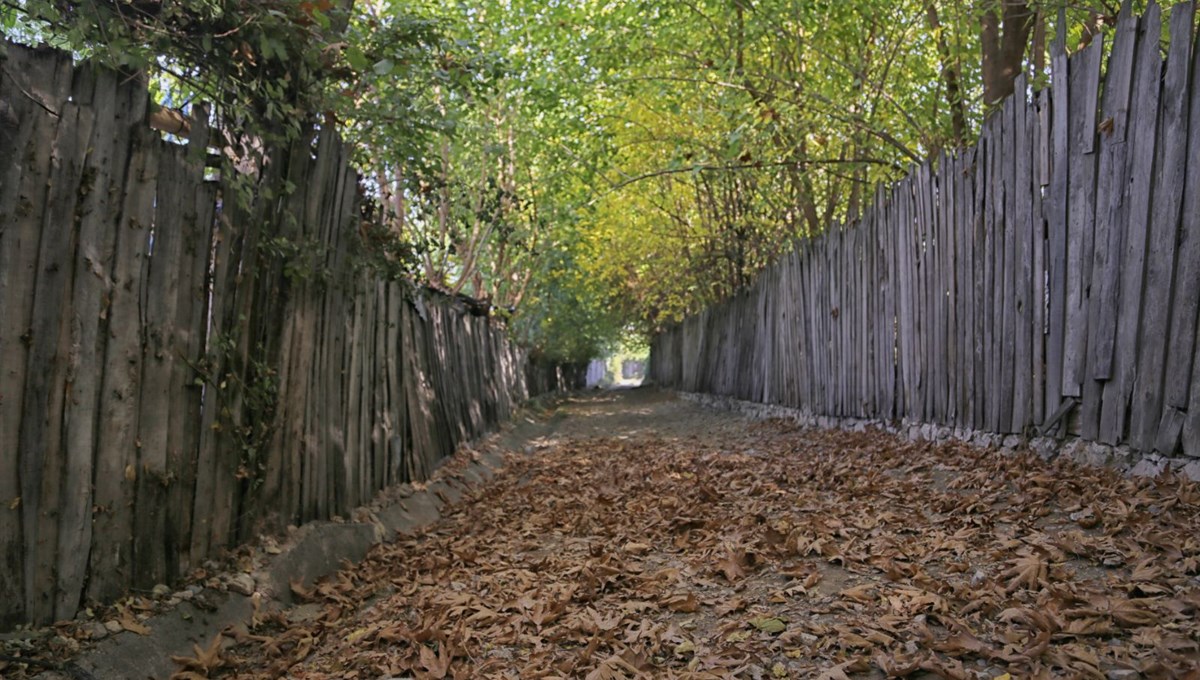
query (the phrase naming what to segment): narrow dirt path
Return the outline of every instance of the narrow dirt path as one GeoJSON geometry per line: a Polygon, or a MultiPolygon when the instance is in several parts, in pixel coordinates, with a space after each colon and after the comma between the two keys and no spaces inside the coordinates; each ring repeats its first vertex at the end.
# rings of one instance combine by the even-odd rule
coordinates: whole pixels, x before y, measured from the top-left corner
{"type": "Polygon", "coordinates": [[[949,445],[911,444],[883,434],[812,431],[703,409],[648,389],[577,396],[560,408],[565,417],[525,455],[513,455],[505,471],[452,508],[430,530],[375,549],[364,564],[344,571],[306,594],[310,604],[267,616],[251,630],[226,633],[237,643],[187,661],[187,677],[398,678],[845,678],[898,676],[964,678],[1199,678],[1200,491],[1180,480],[1133,481],[1102,471],[949,445]]]}

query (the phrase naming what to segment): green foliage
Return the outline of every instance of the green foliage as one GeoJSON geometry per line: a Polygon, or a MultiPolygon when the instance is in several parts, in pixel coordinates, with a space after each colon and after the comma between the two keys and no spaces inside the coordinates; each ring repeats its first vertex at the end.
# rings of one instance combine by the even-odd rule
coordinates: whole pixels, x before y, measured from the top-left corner
{"type": "Polygon", "coordinates": [[[513,321],[514,329],[520,338],[551,359],[565,361],[583,361],[606,354],[622,334],[622,319],[619,306],[611,304],[608,290],[593,279],[576,263],[570,249],[554,249],[547,259],[545,270],[538,273],[530,298],[513,321]]]}
{"type": "Polygon", "coordinates": [[[218,335],[213,338],[209,354],[192,367],[196,372],[195,386],[207,389],[206,401],[217,406],[217,418],[213,425],[215,431],[222,432],[234,442],[239,453],[238,477],[255,488],[262,486],[265,467],[265,454],[276,429],[275,413],[279,402],[279,377],[274,367],[258,358],[265,354],[261,345],[244,359],[236,337],[226,335],[218,335]],[[241,408],[232,408],[232,404],[239,404],[241,408]]]}
{"type": "MultiPolygon", "coordinates": [[[[803,239],[856,217],[872,202],[874,187],[909,172],[911,164],[970,143],[984,117],[981,28],[1002,3],[916,0],[620,0],[458,0],[190,0],[166,4],[155,0],[0,0],[0,27],[19,39],[49,38],[52,43],[124,68],[150,70],[160,100],[175,107],[200,98],[217,103],[224,128],[291,140],[316,117],[352,142],[365,187],[377,199],[357,258],[385,275],[489,300],[527,342],[555,358],[579,360],[608,353],[622,341],[645,336],[748,284],[766,265],[803,239]]],[[[1045,84],[1045,50],[1063,9],[1069,49],[1115,20],[1116,3],[1028,2],[1042,38],[1026,48],[1024,66],[1035,88],[1045,84]]],[[[304,244],[279,239],[263,245],[299,280],[309,278],[314,257],[304,244]]],[[[266,190],[249,180],[235,188],[246,202],[266,190]]]]}

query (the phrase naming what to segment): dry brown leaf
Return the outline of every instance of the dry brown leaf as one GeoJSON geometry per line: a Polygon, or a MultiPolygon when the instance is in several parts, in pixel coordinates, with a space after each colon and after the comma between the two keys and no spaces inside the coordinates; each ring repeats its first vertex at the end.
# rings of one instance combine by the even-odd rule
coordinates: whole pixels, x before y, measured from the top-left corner
{"type": "Polygon", "coordinates": [[[745,609],[748,603],[744,598],[736,597],[731,599],[727,600],[716,606],[714,612],[717,616],[722,617],[745,609]]]}
{"type": "Polygon", "coordinates": [[[194,657],[171,656],[171,660],[182,667],[181,671],[171,676],[172,680],[188,680],[198,674],[202,677],[207,678],[211,672],[221,667],[224,663],[221,654],[222,634],[218,633],[210,642],[208,646],[202,649],[199,645],[193,645],[194,657]]]}
{"type": "Polygon", "coordinates": [[[869,604],[875,602],[875,586],[870,583],[866,583],[841,591],[839,594],[842,598],[865,604],[869,604]]]}
{"type": "Polygon", "coordinates": [[[674,611],[688,613],[694,613],[700,609],[700,603],[693,593],[688,592],[686,593],[678,593],[670,596],[661,601],[661,604],[674,611]]]}
{"type": "Polygon", "coordinates": [[[124,610],[121,615],[118,621],[124,630],[133,632],[139,635],[146,636],[151,633],[151,629],[136,620],[133,614],[129,610],[124,610]]]}
{"type": "Polygon", "coordinates": [[[1007,592],[1012,593],[1022,588],[1037,590],[1044,584],[1047,574],[1047,563],[1040,555],[1031,552],[1011,561],[1012,567],[1001,574],[1000,578],[1007,579],[1007,592]]]}
{"type": "Polygon", "coordinates": [[[438,680],[446,677],[451,661],[451,656],[447,654],[444,643],[439,642],[437,648],[436,652],[427,646],[421,646],[419,651],[420,663],[429,677],[438,680]]]}
{"type": "Polygon", "coordinates": [[[235,667],[220,673],[252,679],[383,675],[472,679],[485,677],[710,678],[775,674],[777,655],[786,654],[793,677],[857,677],[868,655],[891,677],[927,673],[947,678],[970,677],[981,659],[1006,668],[1012,678],[1046,679],[1053,673],[1091,677],[1117,659],[1132,659],[1152,677],[1183,677],[1198,654],[1200,589],[1187,585],[1200,568],[1200,523],[1177,483],[1138,486],[1104,474],[1048,465],[1035,456],[1003,457],[964,446],[901,443],[884,434],[789,430],[790,423],[740,423],[735,429],[701,437],[604,439],[556,433],[556,444],[513,459],[477,496],[451,508],[431,529],[373,550],[365,562],[304,592],[330,613],[273,637],[240,635],[235,667]],[[1087,534],[1068,516],[1086,508],[1106,522],[1087,534]],[[747,623],[756,617],[791,621],[781,633],[766,635],[747,623]],[[346,637],[356,630],[369,631],[352,644],[346,637]]]}

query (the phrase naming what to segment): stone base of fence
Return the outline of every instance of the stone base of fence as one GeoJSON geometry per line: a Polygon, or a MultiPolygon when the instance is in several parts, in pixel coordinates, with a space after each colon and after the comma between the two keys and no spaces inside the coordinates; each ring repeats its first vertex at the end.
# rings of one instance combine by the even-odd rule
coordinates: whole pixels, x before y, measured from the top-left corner
{"type": "Polygon", "coordinates": [[[1200,482],[1200,459],[1143,454],[1122,445],[1113,446],[1072,437],[1059,439],[1050,437],[1024,437],[1013,434],[1005,435],[907,420],[891,421],[822,415],[784,406],[746,401],[718,395],[676,391],[680,398],[710,408],[736,412],[755,419],[783,419],[808,427],[860,432],[874,430],[890,433],[908,441],[961,442],[980,448],[993,448],[1003,455],[1012,455],[1018,452],[1032,451],[1047,461],[1061,457],[1082,464],[1113,468],[1134,476],[1154,477],[1168,470],[1200,482]]]}

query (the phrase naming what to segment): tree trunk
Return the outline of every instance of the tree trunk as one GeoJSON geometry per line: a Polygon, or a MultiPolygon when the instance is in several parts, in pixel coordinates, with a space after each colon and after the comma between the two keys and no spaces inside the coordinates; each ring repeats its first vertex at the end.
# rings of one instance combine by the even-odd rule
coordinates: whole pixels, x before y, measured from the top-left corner
{"type": "Polygon", "coordinates": [[[1002,14],[997,14],[995,5],[984,12],[981,22],[981,35],[983,94],[985,106],[992,107],[1013,93],[1014,81],[1021,69],[1026,47],[1033,24],[1033,13],[1025,0],[997,0],[1002,14]]]}
{"type": "Polygon", "coordinates": [[[1046,44],[1047,34],[1045,13],[1039,9],[1034,20],[1033,36],[1031,60],[1033,70],[1035,75],[1040,75],[1044,73],[1046,68],[1046,44]]]}

